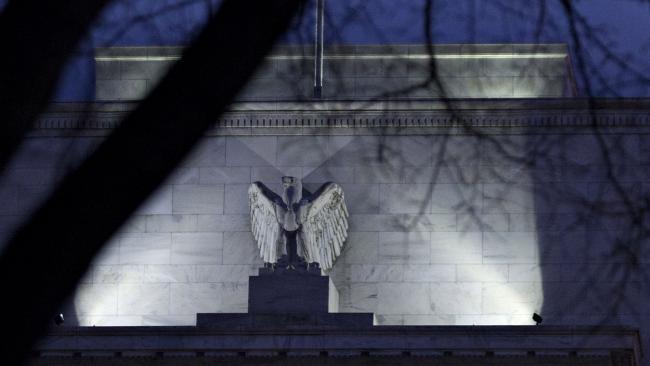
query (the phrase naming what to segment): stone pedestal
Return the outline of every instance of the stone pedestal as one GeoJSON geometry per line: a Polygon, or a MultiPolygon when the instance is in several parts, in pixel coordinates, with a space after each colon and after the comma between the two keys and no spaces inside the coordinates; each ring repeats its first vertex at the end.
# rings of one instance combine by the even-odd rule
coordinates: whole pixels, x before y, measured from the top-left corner
{"type": "Polygon", "coordinates": [[[250,276],[249,281],[249,288],[248,313],[233,314],[223,313],[214,314],[210,313],[197,314],[197,327],[216,329],[252,329],[261,330],[294,329],[367,329],[373,327],[374,317],[373,313],[338,313],[338,291],[329,277],[320,275],[320,270],[296,270],[261,268],[258,276],[250,276]]]}
{"type": "Polygon", "coordinates": [[[278,271],[270,273],[262,273],[258,276],[250,276],[249,281],[249,290],[248,309],[249,313],[284,314],[304,314],[338,312],[338,291],[329,277],[292,271],[278,271]]]}
{"type": "Polygon", "coordinates": [[[240,313],[198,313],[196,326],[200,328],[205,328],[219,330],[245,330],[268,331],[309,330],[351,330],[372,329],[375,321],[374,314],[370,313],[323,313],[301,314],[262,314],[240,313]]]}

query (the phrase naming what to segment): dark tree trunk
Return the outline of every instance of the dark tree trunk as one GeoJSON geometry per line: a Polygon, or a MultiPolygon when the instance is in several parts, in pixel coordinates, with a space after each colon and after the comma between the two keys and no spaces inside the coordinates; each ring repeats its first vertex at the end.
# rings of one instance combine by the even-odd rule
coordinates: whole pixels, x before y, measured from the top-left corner
{"type": "Polygon", "coordinates": [[[73,291],[95,255],[112,235],[185,157],[245,84],[278,38],[288,27],[292,18],[302,5],[302,1],[288,0],[226,0],[219,11],[149,97],[140,104],[87,160],[59,186],[50,198],[12,238],[0,260],[0,292],[3,296],[0,306],[0,314],[4,315],[3,326],[8,334],[0,347],[0,365],[11,365],[20,363],[49,324],[55,311],[73,291]]]}
{"type": "Polygon", "coordinates": [[[0,15],[0,41],[3,55],[0,59],[0,115],[2,119],[0,126],[0,173],[37,118],[45,109],[49,103],[65,64],[85,37],[90,26],[101,11],[111,0],[77,0],[57,1],[11,0],[0,15]]]}

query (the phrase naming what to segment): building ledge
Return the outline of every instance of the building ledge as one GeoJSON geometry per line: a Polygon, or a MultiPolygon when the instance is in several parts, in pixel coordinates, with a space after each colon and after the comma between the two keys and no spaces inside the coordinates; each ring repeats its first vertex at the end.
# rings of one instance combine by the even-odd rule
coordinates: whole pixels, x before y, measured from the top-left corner
{"type": "Polygon", "coordinates": [[[512,364],[518,364],[517,360],[526,360],[526,364],[531,364],[531,359],[548,362],[550,357],[573,365],[578,358],[581,364],[610,365],[638,365],[641,353],[638,330],[620,327],[509,326],[376,326],[360,329],[335,329],[317,326],[292,329],[285,327],[249,328],[187,327],[63,327],[51,330],[35,349],[33,359],[63,358],[124,357],[274,357],[366,357],[402,359],[411,357],[492,358],[509,358],[512,364]]]}

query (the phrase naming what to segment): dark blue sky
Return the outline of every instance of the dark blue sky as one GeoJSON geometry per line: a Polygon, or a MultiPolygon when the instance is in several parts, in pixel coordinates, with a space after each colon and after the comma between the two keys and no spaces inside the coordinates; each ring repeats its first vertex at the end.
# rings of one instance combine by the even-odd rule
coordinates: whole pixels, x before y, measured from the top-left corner
{"type": "MultiPolygon", "coordinates": [[[[540,42],[569,43],[572,49],[574,65],[578,65],[578,55],[586,61],[585,74],[591,82],[590,88],[595,96],[650,96],[650,2],[638,0],[594,0],[572,1],[576,8],[574,20],[581,44],[579,49],[572,40],[567,14],[557,0],[439,0],[433,1],[432,22],[432,35],[434,43],[536,43],[540,42]]],[[[207,19],[210,11],[216,11],[219,0],[116,0],[104,13],[63,78],[56,100],[63,101],[90,100],[92,96],[94,74],[92,56],[92,47],[118,45],[185,45],[207,19]]],[[[424,43],[425,0],[327,0],[326,42],[334,44],[424,43]]],[[[294,29],[283,41],[289,43],[312,42],[314,12],[310,5],[294,29]]]]}

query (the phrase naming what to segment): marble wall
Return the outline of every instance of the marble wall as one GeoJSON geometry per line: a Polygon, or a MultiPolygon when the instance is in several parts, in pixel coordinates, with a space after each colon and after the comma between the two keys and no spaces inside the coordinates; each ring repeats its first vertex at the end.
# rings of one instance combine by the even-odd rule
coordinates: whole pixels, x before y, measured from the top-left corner
{"type": "MultiPolygon", "coordinates": [[[[646,172],[649,137],[618,128],[600,136],[590,132],[563,134],[560,127],[516,133],[496,129],[489,133],[433,133],[418,135],[383,135],[379,128],[375,134],[290,136],[286,135],[206,137],[193,154],[110,241],[79,286],[70,310],[82,325],[167,325],[194,324],[196,312],[247,312],[248,277],[262,264],[249,230],[247,187],[258,179],[279,191],[281,175],[300,176],[311,191],[328,180],[342,184],[350,214],[350,234],[344,251],[330,274],[340,293],[340,312],[376,312],[379,324],[530,324],[532,312],[542,313],[547,324],[644,324],[648,318],[646,280],[650,256],[646,247],[645,210],[649,177],[646,172]]],[[[101,138],[59,137],[31,137],[0,184],[0,231],[5,237],[62,175],[97,144],[101,138]]]]}

